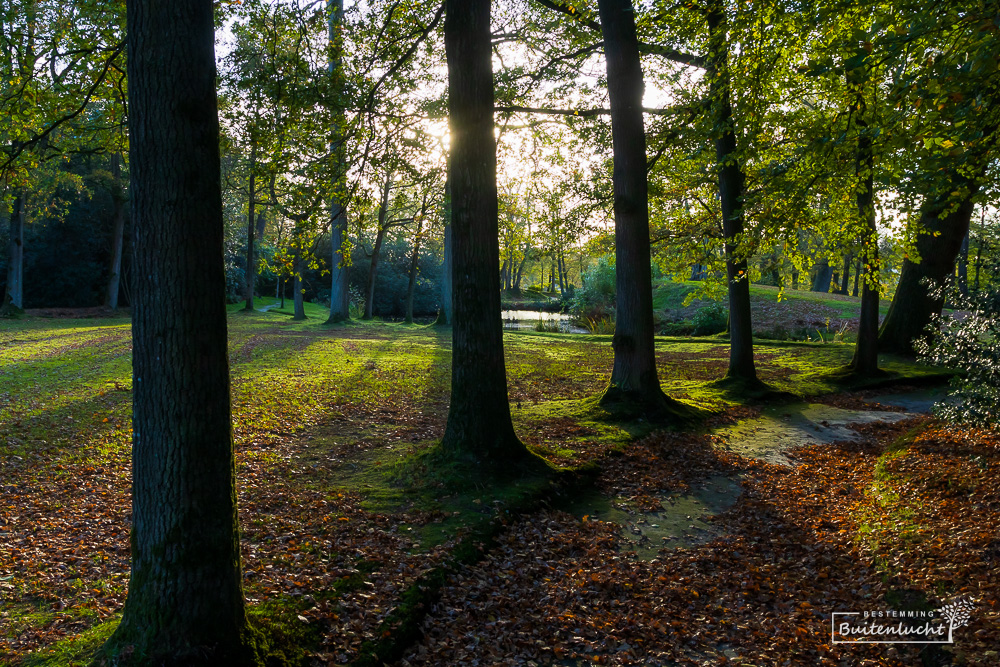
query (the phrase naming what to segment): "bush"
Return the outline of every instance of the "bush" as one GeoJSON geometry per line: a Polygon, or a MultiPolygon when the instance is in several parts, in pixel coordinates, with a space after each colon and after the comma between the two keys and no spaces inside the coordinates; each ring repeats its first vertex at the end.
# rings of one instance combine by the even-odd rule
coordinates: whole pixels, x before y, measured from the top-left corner
{"type": "Polygon", "coordinates": [[[614,260],[609,256],[602,256],[595,265],[584,272],[581,277],[582,286],[575,291],[575,295],[570,304],[570,310],[575,322],[585,325],[590,320],[598,321],[608,318],[613,318],[615,305],[616,288],[614,260]]]}
{"type": "Polygon", "coordinates": [[[711,302],[698,310],[695,314],[692,321],[693,327],[693,335],[698,336],[704,336],[711,335],[723,332],[727,329],[728,323],[728,309],[718,302],[711,302]]]}
{"type": "MultiPolygon", "coordinates": [[[[1000,289],[994,287],[966,296],[954,291],[949,300],[957,309],[956,316],[936,317],[929,327],[933,338],[916,340],[914,346],[924,360],[961,371],[951,382],[952,389],[948,401],[935,405],[935,413],[953,423],[990,428],[1000,427],[1000,289]]],[[[942,296],[946,288],[938,288],[942,296]]]]}

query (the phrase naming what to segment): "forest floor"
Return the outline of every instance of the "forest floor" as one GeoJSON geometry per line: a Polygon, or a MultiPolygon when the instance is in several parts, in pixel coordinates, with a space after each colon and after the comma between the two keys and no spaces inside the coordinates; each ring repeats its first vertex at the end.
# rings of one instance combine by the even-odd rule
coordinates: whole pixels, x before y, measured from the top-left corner
{"type": "MultiPolygon", "coordinates": [[[[374,322],[323,328],[318,307],[304,323],[279,310],[230,315],[230,350],[245,590],[252,619],[297,648],[299,664],[554,665],[882,665],[999,663],[1000,441],[996,434],[947,428],[929,416],[904,413],[881,388],[846,387],[829,374],[850,360],[851,345],[767,341],[756,348],[761,379],[810,401],[774,406],[748,404],[712,382],[725,373],[728,348],[721,338],[659,338],[656,351],[665,391],[713,413],[702,428],[685,431],[658,430],[645,422],[609,422],[589,400],[605,387],[612,363],[610,337],[522,332],[504,334],[514,427],[531,449],[561,467],[589,470],[569,486],[531,479],[502,486],[465,482],[424,465],[422,455],[441,436],[448,403],[450,330],[374,322]],[[831,613],[936,609],[963,596],[974,604],[967,625],[954,629],[954,643],[942,648],[907,644],[842,644],[831,641],[831,613]],[[781,440],[764,421],[802,428],[802,444],[767,445],[765,457],[738,446],[756,428],[764,442],[781,440]],[[870,413],[874,408],[893,416],[846,428],[834,411],[870,413]]],[[[0,665],[84,665],[117,624],[128,583],[130,408],[130,331],[127,319],[24,319],[0,323],[0,665]]],[[[940,377],[937,371],[895,358],[882,358],[891,380],[916,388],[940,377]]]]}

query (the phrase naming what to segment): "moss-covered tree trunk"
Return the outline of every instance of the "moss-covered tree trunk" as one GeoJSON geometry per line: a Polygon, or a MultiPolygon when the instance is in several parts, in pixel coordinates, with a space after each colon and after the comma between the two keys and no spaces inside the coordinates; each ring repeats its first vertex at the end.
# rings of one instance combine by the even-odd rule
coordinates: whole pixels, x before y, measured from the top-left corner
{"type": "Polygon", "coordinates": [[[932,297],[927,281],[938,285],[954,271],[955,262],[969,228],[973,208],[972,195],[976,190],[973,185],[956,177],[952,185],[939,195],[926,197],[921,210],[915,246],[920,261],[915,262],[908,258],[904,259],[899,282],[889,310],[878,335],[878,346],[881,351],[908,354],[914,354],[914,341],[926,334],[926,328],[935,314],[940,314],[944,303],[941,299],[932,297]],[[968,194],[957,203],[949,193],[963,188],[968,194]]]}
{"type": "Polygon", "coordinates": [[[498,211],[496,180],[496,146],[493,117],[494,97],[490,24],[490,0],[446,0],[445,37],[449,79],[449,120],[451,141],[448,178],[451,189],[453,306],[451,399],[442,449],[451,456],[476,462],[483,467],[502,471],[528,454],[516,436],[511,421],[503,347],[499,270],[498,211]]]}
{"type": "Polygon", "coordinates": [[[646,141],[642,110],[644,83],[640,63],[632,0],[601,0],[598,4],[606,55],[613,144],[613,203],[615,224],[616,280],[616,317],[613,341],[614,361],[610,383],[602,398],[604,406],[622,402],[652,412],[660,412],[673,404],[662,391],[656,369],[650,257],[646,141]]]}
{"type": "Polygon", "coordinates": [[[709,67],[706,74],[710,79],[710,97],[713,107],[713,123],[718,133],[715,143],[719,192],[725,242],[729,311],[730,357],[726,377],[757,383],[757,378],[753,353],[750,284],[747,259],[741,252],[740,245],[744,231],[743,200],[745,193],[745,177],[738,152],[732,117],[731,98],[731,80],[729,66],[729,49],[724,10],[719,5],[713,5],[707,17],[710,37],[709,67]]]}
{"type": "Polygon", "coordinates": [[[855,375],[870,376],[878,373],[878,335],[880,288],[880,273],[878,247],[878,236],[874,203],[874,154],[872,137],[867,132],[867,124],[859,119],[856,123],[860,132],[856,157],[856,174],[861,185],[856,197],[858,214],[862,225],[862,244],[861,255],[865,263],[865,273],[862,288],[858,335],[855,351],[850,367],[855,375]]]}
{"type": "Polygon", "coordinates": [[[131,199],[135,276],[133,314],[133,402],[131,579],[121,623],[104,648],[116,664],[256,665],[242,592],[227,349],[223,231],[214,50],[213,2],[206,0],[176,0],[170,3],[127,0],[131,199]]]}

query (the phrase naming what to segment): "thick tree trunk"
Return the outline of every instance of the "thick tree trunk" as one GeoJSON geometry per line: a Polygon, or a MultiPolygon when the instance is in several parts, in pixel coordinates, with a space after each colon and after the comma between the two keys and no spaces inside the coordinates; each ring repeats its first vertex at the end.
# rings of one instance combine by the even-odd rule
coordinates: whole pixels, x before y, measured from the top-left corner
{"type": "Polygon", "coordinates": [[[707,16],[710,38],[711,65],[707,74],[710,78],[710,95],[714,108],[714,125],[720,133],[715,142],[719,188],[725,246],[729,304],[730,361],[726,377],[757,382],[753,351],[749,272],[747,260],[739,247],[740,239],[744,233],[743,200],[745,193],[745,175],[738,155],[731,108],[731,84],[728,63],[728,45],[724,9],[714,5],[707,16]]]}
{"type": "Polygon", "coordinates": [[[857,125],[862,133],[859,139],[856,162],[856,173],[863,186],[857,194],[857,206],[859,218],[863,225],[861,253],[866,267],[861,298],[858,335],[854,356],[849,366],[855,374],[861,376],[871,376],[878,373],[878,337],[880,290],[880,273],[878,249],[878,236],[874,203],[874,159],[872,138],[865,131],[868,125],[859,119],[857,125]]]}
{"type": "Polygon", "coordinates": [[[817,272],[811,284],[811,292],[829,293],[832,281],[833,271],[827,258],[823,258],[816,264],[817,268],[817,272]]]}
{"type": "Polygon", "coordinates": [[[613,178],[616,256],[616,320],[613,340],[614,362],[610,383],[602,398],[603,405],[625,402],[655,413],[665,410],[673,403],[662,391],[657,373],[655,357],[649,234],[646,140],[642,113],[643,81],[632,5],[630,0],[599,0],[599,9],[605,47],[611,112],[614,163],[613,178]]]}
{"type": "Polygon", "coordinates": [[[131,199],[135,277],[133,311],[133,402],[131,575],[122,620],[103,650],[117,663],[205,665],[256,664],[242,592],[227,348],[223,230],[215,70],[213,3],[206,0],[176,0],[172,3],[127,0],[131,199]]]}
{"type": "Polygon", "coordinates": [[[246,261],[246,301],[244,311],[254,311],[253,299],[255,286],[256,269],[255,252],[255,239],[256,221],[255,217],[256,205],[256,173],[257,147],[255,139],[251,134],[251,151],[249,171],[247,230],[246,261]]]}
{"type": "Polygon", "coordinates": [[[442,449],[453,457],[474,461],[485,468],[502,472],[529,454],[515,434],[511,421],[503,347],[499,275],[498,207],[496,183],[496,145],[493,116],[494,99],[490,21],[490,0],[446,0],[445,40],[449,79],[449,119],[451,139],[449,166],[452,218],[453,333],[451,398],[442,449]]]}
{"type": "Polygon", "coordinates": [[[852,292],[852,296],[857,297],[859,296],[859,280],[862,275],[862,266],[860,258],[855,260],[855,270],[853,286],[852,292]]]}
{"type": "Polygon", "coordinates": [[[337,170],[334,175],[335,191],[330,203],[331,215],[331,242],[332,246],[330,312],[327,324],[350,320],[349,272],[350,260],[348,237],[347,190],[345,149],[346,137],[346,120],[343,110],[345,102],[344,79],[342,68],[343,42],[342,32],[344,8],[343,0],[327,0],[329,41],[332,46],[329,70],[334,83],[335,108],[331,145],[337,170]]]}
{"type": "Polygon", "coordinates": [[[6,294],[2,305],[10,304],[19,309],[23,309],[24,249],[23,229],[24,211],[23,197],[18,193],[14,199],[9,220],[8,243],[8,260],[6,290],[6,294]]]}
{"type": "Polygon", "coordinates": [[[408,280],[408,284],[406,300],[406,312],[405,321],[408,323],[413,323],[413,306],[416,282],[420,246],[422,235],[422,216],[417,220],[417,229],[414,238],[408,280]]]}
{"type": "Polygon", "coordinates": [[[904,259],[899,281],[889,311],[877,336],[880,351],[910,354],[914,352],[913,342],[924,335],[933,315],[941,313],[944,301],[932,297],[925,280],[938,284],[953,273],[956,259],[968,230],[973,208],[972,195],[976,188],[966,183],[956,183],[946,191],[952,191],[960,185],[970,188],[970,194],[959,203],[958,207],[948,211],[955,203],[948,194],[928,198],[922,207],[919,224],[921,231],[917,234],[916,248],[920,258],[919,263],[904,259]]]}
{"type": "Polygon", "coordinates": [[[121,180],[121,157],[118,153],[114,153],[111,158],[113,220],[114,224],[112,240],[112,249],[108,280],[105,297],[105,306],[113,311],[118,309],[122,258],[124,242],[125,214],[126,195],[124,185],[121,180]]]}

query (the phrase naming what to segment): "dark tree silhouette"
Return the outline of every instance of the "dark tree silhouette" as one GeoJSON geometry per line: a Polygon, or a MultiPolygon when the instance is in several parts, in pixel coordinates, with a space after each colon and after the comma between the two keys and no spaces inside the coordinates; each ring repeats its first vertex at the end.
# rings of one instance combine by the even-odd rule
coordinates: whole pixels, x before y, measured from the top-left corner
{"type": "Polygon", "coordinates": [[[121,624],[104,648],[106,653],[133,664],[255,665],[241,584],[227,349],[222,211],[214,45],[213,3],[209,0],[177,0],[168,4],[151,0],[127,1],[130,136],[131,212],[134,227],[133,382],[133,510],[131,577],[121,624]]]}
{"type": "Polygon", "coordinates": [[[493,116],[494,98],[490,20],[490,0],[446,0],[445,36],[449,81],[449,117],[451,141],[449,175],[451,201],[453,304],[453,330],[451,399],[442,450],[457,458],[473,460],[485,468],[501,470],[528,456],[527,450],[514,433],[509,407],[502,335],[499,268],[498,211],[496,180],[496,146],[493,116]]]}
{"type": "Polygon", "coordinates": [[[599,8],[606,55],[612,126],[614,166],[613,176],[616,262],[616,321],[613,341],[614,363],[609,386],[602,398],[602,404],[628,403],[647,411],[658,412],[676,405],[662,392],[655,364],[648,203],[646,140],[642,114],[643,81],[633,11],[630,0],[600,0],[599,8]]]}

